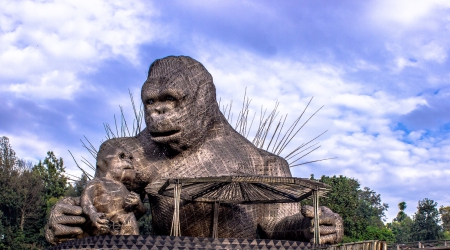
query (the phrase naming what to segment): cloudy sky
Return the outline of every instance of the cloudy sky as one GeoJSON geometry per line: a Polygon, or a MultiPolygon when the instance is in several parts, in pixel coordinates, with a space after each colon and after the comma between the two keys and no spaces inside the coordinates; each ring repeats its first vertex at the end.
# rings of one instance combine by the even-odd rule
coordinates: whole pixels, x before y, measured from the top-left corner
{"type": "Polygon", "coordinates": [[[334,157],[335,159],[291,168],[295,176],[343,175],[355,178],[381,195],[382,200],[390,205],[388,220],[392,219],[398,211],[397,204],[404,200],[408,203],[407,213],[412,216],[420,199],[430,198],[442,205],[450,205],[450,59],[450,2],[446,0],[412,1],[172,1],[108,1],[104,0],[14,1],[0,1],[0,136],[7,136],[19,157],[36,162],[51,150],[64,159],[68,172],[75,175],[80,174],[69,154],[68,149],[79,159],[90,156],[79,142],[85,135],[97,148],[105,137],[103,123],[114,124],[114,114],[118,117],[122,106],[126,117],[131,121],[132,111],[128,90],[138,99],[149,66],[155,59],[170,55],[188,55],[203,63],[213,76],[222,105],[234,100],[232,109],[236,117],[245,93],[251,99],[250,112],[259,113],[261,106],[270,110],[278,100],[280,115],[288,114],[287,124],[300,114],[310,99],[314,97],[305,114],[304,121],[320,107],[324,106],[297,135],[290,147],[301,144],[328,130],[319,140],[321,147],[298,162],[334,157]]]}

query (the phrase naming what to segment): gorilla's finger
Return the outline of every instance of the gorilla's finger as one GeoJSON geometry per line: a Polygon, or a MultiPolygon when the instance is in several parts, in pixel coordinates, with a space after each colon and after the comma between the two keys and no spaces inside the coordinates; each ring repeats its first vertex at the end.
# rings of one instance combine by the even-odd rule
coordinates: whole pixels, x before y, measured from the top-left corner
{"type": "Polygon", "coordinates": [[[76,206],[67,204],[59,203],[61,204],[56,204],[55,211],[56,212],[60,214],[77,215],[81,215],[82,213],[82,209],[80,206],[76,206]]]}
{"type": "Polygon", "coordinates": [[[103,225],[107,225],[108,224],[108,220],[106,219],[101,219],[97,220],[97,223],[103,225]]]}
{"type": "Polygon", "coordinates": [[[336,242],[337,236],[335,233],[334,234],[330,234],[322,236],[321,234],[320,238],[320,244],[334,244],[336,242]]]}
{"type": "Polygon", "coordinates": [[[109,228],[108,225],[104,224],[96,223],[96,227],[100,229],[105,230],[109,228]]]}
{"type": "MultiPolygon", "coordinates": [[[[314,217],[314,207],[312,206],[307,205],[303,205],[301,208],[301,212],[305,217],[312,218],[314,217]]],[[[322,211],[323,210],[319,209],[319,216],[322,215],[322,211]]]]}
{"type": "MultiPolygon", "coordinates": [[[[324,235],[335,234],[336,232],[336,227],[334,226],[319,226],[319,231],[321,236],[324,235]]],[[[313,227],[309,229],[312,234],[314,231],[314,227],[313,227]]]]}
{"type": "Polygon", "coordinates": [[[336,218],[333,216],[328,216],[325,214],[324,214],[319,217],[319,225],[334,225],[336,222],[336,218]]]}
{"type": "Polygon", "coordinates": [[[59,224],[54,226],[54,235],[57,236],[77,235],[79,235],[83,233],[83,231],[81,228],[77,227],[71,227],[59,224]]]}
{"type": "Polygon", "coordinates": [[[325,206],[320,206],[319,208],[322,212],[323,213],[334,213],[331,209],[325,206]]]}
{"type": "Polygon", "coordinates": [[[80,216],[72,216],[62,215],[53,218],[53,224],[83,224],[86,220],[84,217],[80,216]]]}

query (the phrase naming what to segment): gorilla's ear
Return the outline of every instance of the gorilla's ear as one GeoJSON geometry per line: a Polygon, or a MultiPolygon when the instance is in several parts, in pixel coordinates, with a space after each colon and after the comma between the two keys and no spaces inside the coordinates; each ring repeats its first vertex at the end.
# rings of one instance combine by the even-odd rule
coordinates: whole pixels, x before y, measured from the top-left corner
{"type": "Polygon", "coordinates": [[[99,178],[102,177],[106,176],[107,168],[107,164],[105,160],[101,158],[98,157],[95,174],[94,176],[99,178]]]}
{"type": "Polygon", "coordinates": [[[210,112],[214,112],[214,110],[219,108],[216,99],[216,90],[214,85],[211,81],[204,79],[203,79],[199,81],[199,85],[197,90],[196,97],[197,97],[195,101],[196,102],[196,106],[199,110],[199,112],[204,112],[207,110],[209,110],[209,114],[205,114],[208,116],[212,115],[210,112]]]}
{"type": "Polygon", "coordinates": [[[216,102],[216,89],[213,83],[213,82],[208,79],[201,79],[199,82],[199,86],[197,91],[198,99],[202,99],[206,102],[216,102]]]}

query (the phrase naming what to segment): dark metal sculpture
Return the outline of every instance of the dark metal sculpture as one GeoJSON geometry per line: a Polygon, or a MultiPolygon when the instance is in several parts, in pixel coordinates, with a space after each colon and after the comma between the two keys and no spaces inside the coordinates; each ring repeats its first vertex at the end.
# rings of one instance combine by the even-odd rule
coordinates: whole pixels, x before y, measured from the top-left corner
{"type": "MultiPolygon", "coordinates": [[[[136,175],[128,188],[143,195],[146,186],[150,183],[154,186],[163,185],[166,178],[205,177],[228,175],[257,175],[291,177],[289,166],[284,159],[256,147],[232,128],[219,109],[212,77],[202,64],[189,57],[181,56],[171,56],[155,61],[150,67],[148,77],[142,88],[141,96],[144,106],[146,127],[137,137],[118,138],[117,141],[133,156],[136,175]]],[[[220,207],[218,237],[239,238],[254,238],[258,236],[262,238],[284,239],[310,241],[312,237],[314,210],[309,206],[300,207],[298,203],[284,204],[255,204],[251,205],[229,204],[220,207]]],[[[66,199],[55,205],[51,213],[46,232],[47,239],[54,243],[69,238],[73,238],[82,233],[83,229],[74,225],[83,223],[79,216],[81,212],[76,201],[66,199]]],[[[182,201],[179,209],[182,234],[187,236],[210,237],[212,230],[213,206],[207,203],[182,201]]],[[[174,208],[173,198],[165,197],[149,193],[148,197],[152,209],[153,227],[156,234],[166,235],[170,232],[174,208]]],[[[342,220],[339,215],[324,207],[320,207],[320,221],[321,243],[332,243],[341,241],[343,233],[342,220]]]]}

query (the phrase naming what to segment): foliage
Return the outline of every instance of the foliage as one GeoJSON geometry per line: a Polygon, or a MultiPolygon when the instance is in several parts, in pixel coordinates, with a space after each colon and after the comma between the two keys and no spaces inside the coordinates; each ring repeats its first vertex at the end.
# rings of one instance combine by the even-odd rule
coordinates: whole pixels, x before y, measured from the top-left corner
{"type": "MultiPolygon", "coordinates": [[[[381,203],[381,196],[369,188],[360,189],[360,184],[356,179],[347,177],[342,176],[323,176],[318,180],[331,186],[331,191],[327,194],[327,198],[321,199],[320,205],[326,206],[335,212],[341,215],[344,223],[344,242],[349,242],[367,240],[377,240],[387,239],[392,242],[394,237],[391,231],[384,226],[385,212],[389,206],[385,203],[381,203]]],[[[311,176],[312,180],[315,177],[311,176]]]]}
{"type": "Polygon", "coordinates": [[[443,239],[448,240],[450,240],[450,231],[444,231],[443,235],[443,239]]]}
{"type": "Polygon", "coordinates": [[[75,183],[74,187],[76,194],[77,197],[81,196],[82,193],[85,188],[88,181],[87,175],[83,174],[82,174],[81,178],[77,181],[75,183]]]}
{"type": "Polygon", "coordinates": [[[40,239],[40,231],[42,227],[42,219],[45,215],[40,208],[43,203],[42,190],[43,192],[43,181],[31,170],[31,164],[17,158],[15,153],[11,146],[7,137],[0,138],[0,190],[1,188],[0,197],[1,225],[0,229],[2,234],[0,241],[0,247],[3,249],[32,249],[37,246],[40,239]]]}
{"type": "Polygon", "coordinates": [[[34,166],[33,170],[37,172],[40,177],[44,180],[44,189],[46,201],[53,197],[58,198],[63,197],[68,187],[68,179],[64,175],[65,169],[62,158],[58,159],[52,151],[48,151],[45,159],[34,166]]]}
{"type": "Polygon", "coordinates": [[[439,212],[441,216],[442,224],[444,230],[446,231],[450,231],[450,206],[442,206],[439,208],[439,212]]]}
{"type": "Polygon", "coordinates": [[[0,245],[0,249],[42,249],[48,245],[44,237],[43,229],[46,222],[47,208],[51,206],[64,194],[67,187],[67,178],[63,175],[64,171],[63,162],[61,158],[57,159],[55,155],[50,151],[44,161],[33,167],[31,163],[19,159],[12,148],[7,137],[0,137],[0,144],[0,245]]]}
{"type": "Polygon", "coordinates": [[[397,215],[396,218],[394,218],[393,222],[388,224],[388,226],[392,231],[395,236],[395,241],[396,243],[400,243],[411,242],[412,241],[411,228],[412,230],[413,220],[403,211],[407,208],[406,202],[399,202],[398,206],[400,210],[397,215]]]}
{"type": "Polygon", "coordinates": [[[407,207],[406,202],[403,201],[398,204],[398,206],[400,210],[397,215],[395,219],[394,220],[398,222],[400,222],[404,221],[407,217],[406,213],[404,211],[407,207]]]}
{"type": "Polygon", "coordinates": [[[86,175],[84,174],[82,174],[81,178],[75,181],[73,185],[69,183],[69,185],[64,196],[79,197],[80,197],[88,181],[88,179],[86,175]]]}
{"type": "Polygon", "coordinates": [[[368,226],[364,232],[363,233],[363,237],[361,238],[367,239],[371,239],[384,241],[389,242],[393,242],[395,241],[395,237],[393,233],[390,229],[386,227],[382,227],[368,226]]]}
{"type": "Polygon", "coordinates": [[[414,216],[414,221],[412,227],[412,236],[413,240],[417,241],[426,240],[434,240],[443,238],[443,232],[442,228],[440,224],[440,219],[439,212],[437,208],[437,203],[432,200],[426,198],[418,202],[417,211],[414,216]]]}
{"type": "Polygon", "coordinates": [[[151,208],[147,198],[145,199],[143,203],[147,210],[145,215],[144,215],[140,218],[138,222],[139,226],[139,230],[140,234],[145,235],[151,235],[153,234],[152,221],[151,208]]]}

